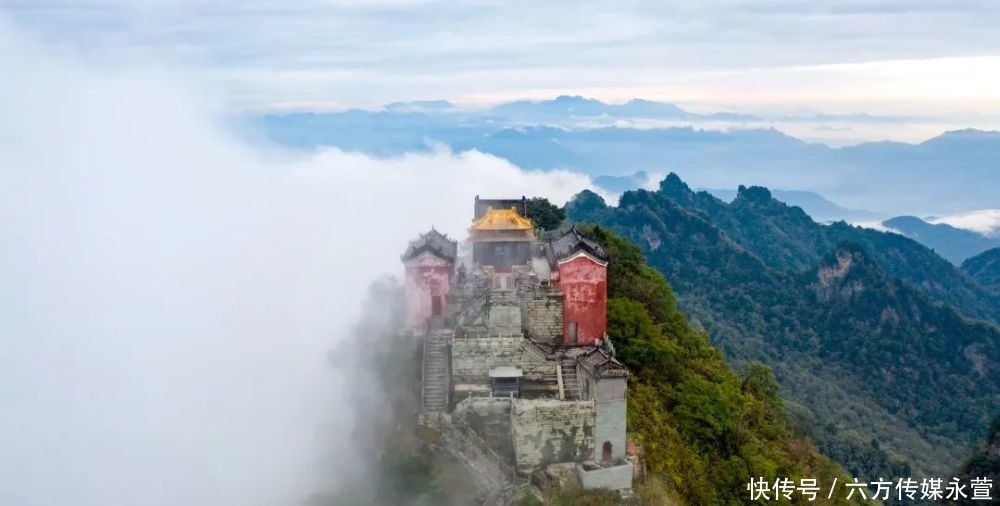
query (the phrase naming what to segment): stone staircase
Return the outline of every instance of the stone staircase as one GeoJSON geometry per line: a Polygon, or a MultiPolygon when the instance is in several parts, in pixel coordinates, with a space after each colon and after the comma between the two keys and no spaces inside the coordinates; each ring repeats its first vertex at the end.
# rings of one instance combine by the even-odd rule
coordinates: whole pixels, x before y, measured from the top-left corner
{"type": "Polygon", "coordinates": [[[564,394],[566,400],[580,400],[580,394],[575,361],[571,358],[561,358],[560,363],[563,386],[564,394]]]}
{"type": "Polygon", "coordinates": [[[437,317],[431,317],[428,322],[427,332],[424,338],[422,380],[422,401],[423,409],[428,412],[443,412],[447,410],[449,399],[450,382],[449,359],[449,343],[452,333],[450,329],[446,328],[443,318],[437,317]]]}
{"type": "Polygon", "coordinates": [[[492,447],[467,424],[447,415],[440,415],[443,422],[439,430],[441,436],[436,446],[458,461],[469,474],[472,487],[481,492],[476,503],[482,506],[511,506],[517,498],[523,484],[517,477],[512,466],[502,457],[494,451],[492,447]]]}

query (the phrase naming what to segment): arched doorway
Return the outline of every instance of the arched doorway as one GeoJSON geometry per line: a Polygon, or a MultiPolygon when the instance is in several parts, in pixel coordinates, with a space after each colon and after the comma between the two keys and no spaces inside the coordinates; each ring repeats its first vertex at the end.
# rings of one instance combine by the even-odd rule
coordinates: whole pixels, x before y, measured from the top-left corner
{"type": "Polygon", "coordinates": [[[613,450],[613,446],[610,441],[606,441],[603,443],[602,454],[602,459],[605,463],[612,461],[613,450]]]}

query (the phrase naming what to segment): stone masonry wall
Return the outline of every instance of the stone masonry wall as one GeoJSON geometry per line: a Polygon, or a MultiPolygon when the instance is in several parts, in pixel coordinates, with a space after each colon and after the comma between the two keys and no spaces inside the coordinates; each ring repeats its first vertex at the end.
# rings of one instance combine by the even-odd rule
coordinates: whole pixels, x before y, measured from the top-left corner
{"type": "Polygon", "coordinates": [[[563,319],[563,304],[562,295],[557,293],[551,294],[546,293],[533,296],[524,303],[525,323],[527,334],[531,339],[541,343],[556,345],[562,345],[563,319]]]}
{"type": "Polygon", "coordinates": [[[511,406],[511,422],[516,468],[519,474],[527,474],[540,467],[553,463],[578,461],[592,457],[594,445],[594,429],[595,417],[593,401],[528,400],[514,399],[511,406]]]}
{"type": "Polygon", "coordinates": [[[516,337],[492,337],[455,339],[452,344],[452,368],[453,384],[472,383],[490,384],[489,371],[495,367],[504,366],[520,367],[525,379],[539,381],[546,375],[552,375],[556,363],[546,360],[544,356],[536,350],[527,348],[532,344],[522,336],[516,337]]]}
{"type": "Polygon", "coordinates": [[[490,334],[496,336],[506,336],[521,335],[522,331],[522,311],[520,306],[515,302],[502,302],[500,303],[490,303],[488,310],[488,317],[487,324],[490,334]]]}
{"type": "Polygon", "coordinates": [[[509,462],[513,462],[514,458],[511,429],[511,403],[509,399],[497,398],[469,398],[461,401],[456,405],[452,416],[459,421],[472,429],[498,453],[509,462]]]}
{"type": "Polygon", "coordinates": [[[598,489],[621,490],[631,488],[634,469],[631,464],[626,463],[621,465],[596,469],[588,471],[579,466],[577,468],[578,476],[584,489],[598,489]]]}

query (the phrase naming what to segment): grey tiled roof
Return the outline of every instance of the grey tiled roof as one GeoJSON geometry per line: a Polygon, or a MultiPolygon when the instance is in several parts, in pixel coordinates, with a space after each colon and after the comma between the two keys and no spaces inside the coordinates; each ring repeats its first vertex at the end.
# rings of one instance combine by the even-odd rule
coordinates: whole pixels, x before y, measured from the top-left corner
{"type": "Polygon", "coordinates": [[[582,236],[574,225],[571,229],[561,236],[557,238],[550,240],[549,246],[549,250],[555,261],[561,260],[570,256],[580,251],[585,251],[589,254],[603,261],[608,261],[608,255],[599,244],[587,238],[582,236]]]}
{"type": "Polygon", "coordinates": [[[406,261],[415,257],[426,251],[431,252],[442,258],[453,262],[457,257],[457,241],[451,239],[432,228],[429,232],[422,234],[416,239],[410,242],[407,249],[402,256],[402,260],[406,261]]]}
{"type": "Polygon", "coordinates": [[[527,215],[526,203],[527,199],[523,196],[517,199],[482,199],[477,194],[475,201],[473,220],[478,219],[485,215],[489,208],[498,209],[508,209],[512,207],[516,208],[519,214],[523,217],[527,215]]]}
{"type": "Polygon", "coordinates": [[[595,371],[600,377],[625,377],[629,376],[629,372],[627,368],[611,355],[599,348],[595,348],[594,350],[582,356],[578,359],[591,369],[595,371]]]}

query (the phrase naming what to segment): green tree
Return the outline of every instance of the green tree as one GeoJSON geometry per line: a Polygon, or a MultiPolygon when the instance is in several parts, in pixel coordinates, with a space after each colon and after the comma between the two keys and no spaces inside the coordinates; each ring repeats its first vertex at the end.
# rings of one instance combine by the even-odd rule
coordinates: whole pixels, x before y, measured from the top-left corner
{"type": "Polygon", "coordinates": [[[565,210],[552,204],[548,199],[541,197],[534,197],[526,201],[526,211],[527,217],[533,221],[536,226],[542,230],[554,230],[559,227],[566,217],[565,210]]]}

